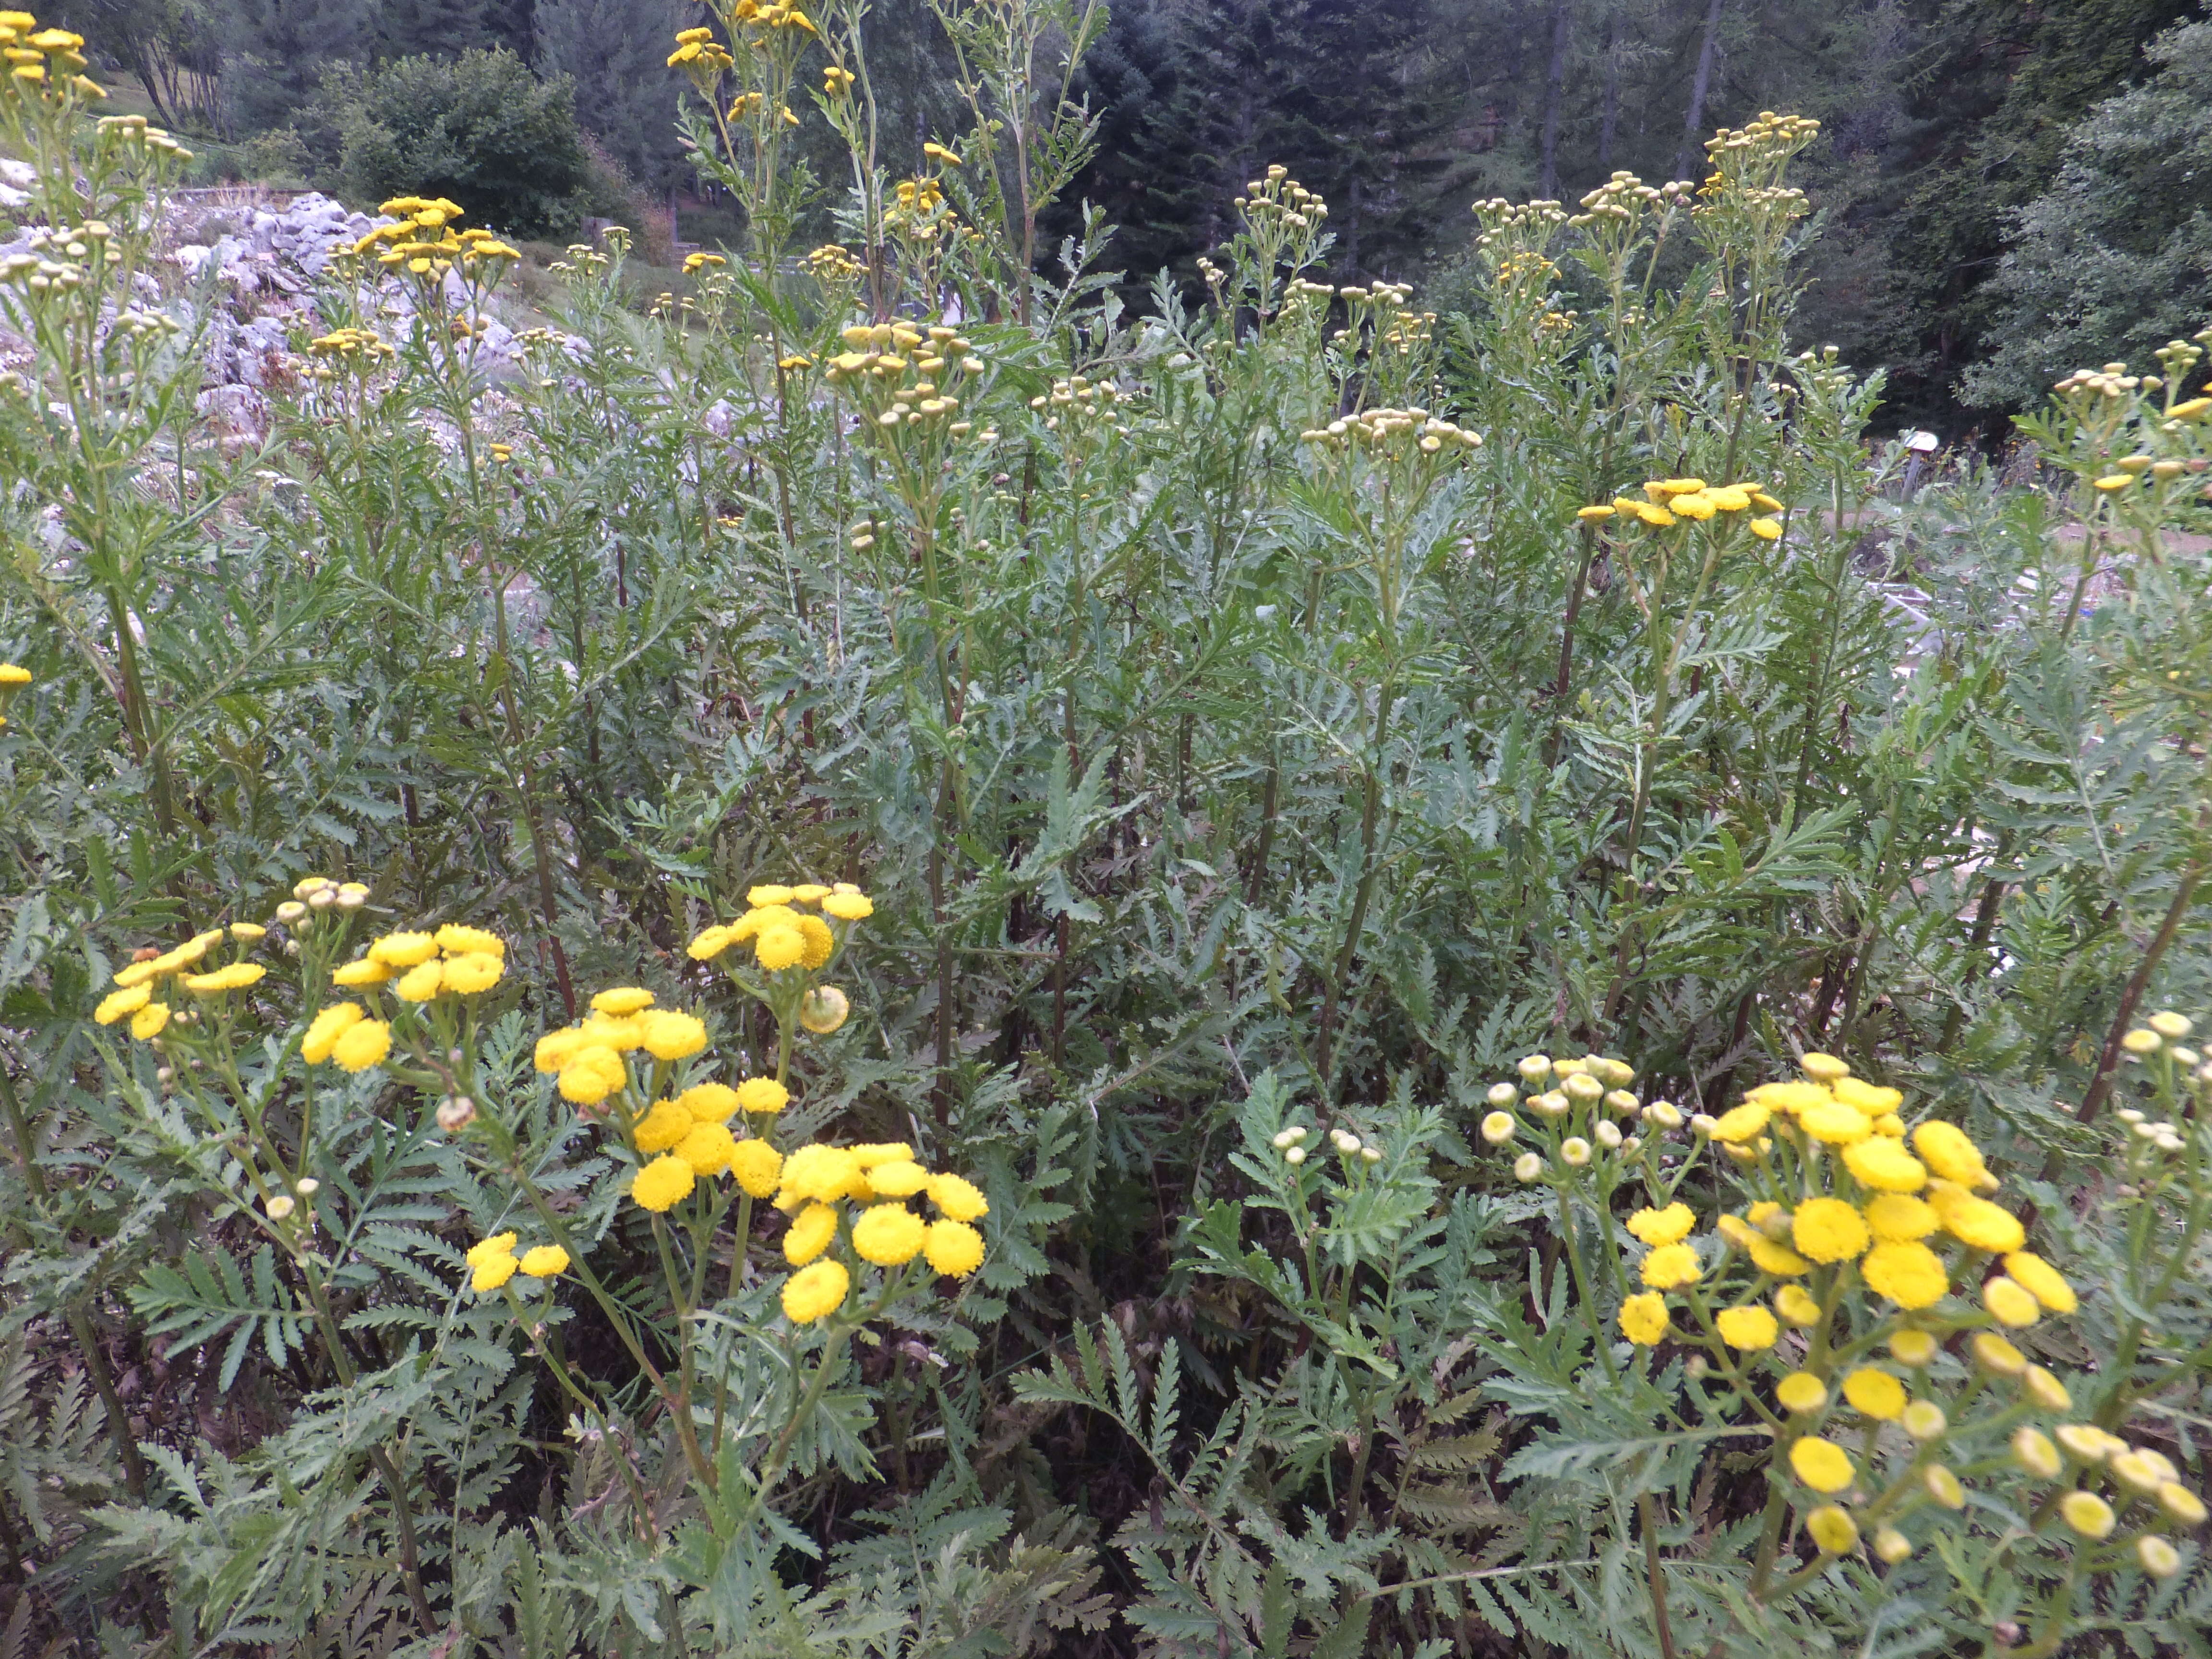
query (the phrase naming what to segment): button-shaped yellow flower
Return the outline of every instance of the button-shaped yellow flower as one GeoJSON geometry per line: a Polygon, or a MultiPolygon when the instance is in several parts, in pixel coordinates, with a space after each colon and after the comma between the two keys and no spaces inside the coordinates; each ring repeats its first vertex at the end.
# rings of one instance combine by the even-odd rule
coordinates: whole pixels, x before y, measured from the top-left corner
{"type": "Polygon", "coordinates": [[[690,1164],[699,1176],[717,1175],[730,1168],[737,1146],[727,1127],[719,1122],[695,1123],[674,1148],[675,1153],[690,1164]]]}
{"type": "Polygon", "coordinates": [[[439,995],[443,988],[443,965],[440,961],[431,960],[423,962],[404,973],[393,985],[394,994],[405,1000],[419,1003],[431,1000],[439,995]]]}
{"type": "Polygon", "coordinates": [[[410,968],[428,960],[440,952],[434,934],[420,932],[403,932],[386,935],[372,942],[368,953],[370,959],[392,969],[410,968]]]}
{"type": "Polygon", "coordinates": [[[932,1268],[939,1274],[964,1279],[981,1266],[984,1255],[983,1237],[974,1227],[957,1220],[941,1219],[930,1224],[924,1255],[932,1268]]]}
{"type": "Polygon", "coordinates": [[[504,965],[502,957],[488,951],[469,951],[447,957],[443,965],[443,988],[458,995],[477,995],[496,986],[503,974],[504,965]]]}
{"type": "Polygon", "coordinates": [[[866,919],[873,915],[872,902],[857,890],[844,890],[842,887],[821,900],[821,908],[826,913],[841,920],[854,921],[866,919]]]}
{"type": "Polygon", "coordinates": [[[1716,1327],[1723,1341],[1732,1347],[1751,1352],[1771,1347],[1779,1336],[1779,1325],[1773,1314],[1763,1306],[1751,1305],[1726,1309],[1717,1316],[1716,1327]]]}
{"type": "Polygon", "coordinates": [[[1911,1136],[1915,1151],[1936,1176],[1968,1188],[1980,1184],[1988,1173],[1980,1151],[1966,1135],[1954,1125],[1941,1121],[1922,1123],[1911,1136]]]}
{"type": "Polygon", "coordinates": [[[385,1022],[365,1019],[352,1025],[337,1038],[331,1051],[331,1058],[349,1073],[358,1073],[381,1064],[389,1054],[391,1047],[390,1026],[385,1022]]]}
{"type": "Polygon", "coordinates": [[[134,1038],[142,1041],[149,1041],[162,1031],[168,1023],[172,1012],[167,1005],[161,1003],[150,1003],[139,1010],[131,1018],[131,1033],[134,1038]]]}
{"type": "Polygon", "coordinates": [[[1927,1168],[1894,1139],[1873,1134],[1871,1123],[1856,1109],[1838,1104],[1833,1110],[1850,1113],[1859,1122],[1863,1132],[1856,1144],[1847,1144],[1841,1158],[1849,1171],[1862,1185],[1883,1194],[1908,1194],[1918,1192],[1928,1182],[1927,1168]]]}
{"type": "Polygon", "coordinates": [[[1903,1308],[1911,1310],[1927,1307],[1942,1298],[1949,1286],[1942,1261],[1924,1245],[1914,1241],[1880,1243],[1867,1253],[1859,1267],[1867,1287],[1903,1308]]]}
{"type": "Polygon", "coordinates": [[[783,1312],[795,1323],[813,1323],[831,1315],[843,1305],[850,1289],[850,1274],[842,1263],[831,1260],[815,1262],[792,1275],[784,1286],[781,1299],[783,1312]]]}
{"type": "Polygon", "coordinates": [[[891,1267],[905,1264],[922,1251],[927,1241],[927,1224],[902,1204],[879,1204],[869,1209],[856,1220],[853,1228],[854,1249],[863,1259],[878,1266],[891,1267]]]}
{"type": "Polygon", "coordinates": [[[2071,1314],[2078,1309],[2078,1296],[2061,1274],[2044,1259],[2032,1252],[2019,1249],[2004,1256],[2004,1266],[2009,1277],[2030,1292],[2043,1307],[2054,1313],[2071,1314]]]}
{"type": "Polygon", "coordinates": [[[2025,1241],[2025,1229],[2014,1215],[1995,1204],[1945,1183],[1936,1183],[1929,1189],[1929,1200],[1947,1231],[1978,1249],[1997,1255],[2019,1250],[2025,1241]]]}
{"type": "Polygon", "coordinates": [[[656,1058],[665,1061],[675,1061],[704,1051],[708,1040],[703,1023],[690,1014],[674,1011],[655,1010],[638,1015],[642,1047],[656,1058]]]}
{"type": "Polygon", "coordinates": [[[762,929],[754,940],[757,961],[763,969],[772,972],[780,971],[799,964],[808,954],[807,941],[797,925],[778,925],[762,929]]]}
{"type": "Polygon", "coordinates": [[[757,1200],[773,1197],[781,1184],[784,1160],[773,1146],[760,1139],[750,1139],[736,1143],[729,1164],[732,1176],[742,1190],[757,1200]]]}
{"type": "Polygon", "coordinates": [[[1624,1337],[1638,1346],[1654,1346],[1667,1335],[1671,1326],[1664,1298],[1656,1292],[1646,1291],[1625,1297],[1616,1318],[1624,1337]]]}
{"type": "Polygon", "coordinates": [[[301,1057],[310,1065],[319,1065],[328,1060],[339,1037],[366,1018],[365,1012],[358,1003],[348,1001],[333,1004],[319,1011],[310,1022],[301,1042],[301,1057]]]}
{"type": "Polygon", "coordinates": [[[2080,1535],[2091,1540],[2100,1540],[2110,1534],[2115,1524],[2116,1518],[2111,1505],[2102,1498],[2094,1493],[2077,1490],[2068,1493],[2059,1503],[2059,1513],[2068,1526],[2080,1535]]]}
{"type": "Polygon", "coordinates": [[[566,1271],[570,1264],[570,1257],[565,1249],[557,1245],[541,1245],[532,1249],[521,1256],[519,1267],[525,1275],[543,1279],[557,1276],[566,1271]]]}
{"type": "Polygon", "coordinates": [[[559,1070],[557,1085],[562,1097],[580,1105],[598,1105],[625,1085],[628,1073],[619,1053],[609,1047],[595,1044],[577,1048],[559,1070]]]}
{"type": "Polygon", "coordinates": [[[737,1091],[723,1084],[711,1081],[693,1085],[676,1097],[675,1103],[684,1109],[696,1122],[725,1122],[740,1109],[742,1103],[737,1091]]]}
{"type": "Polygon", "coordinates": [[[1790,1466],[1799,1480],[1815,1491],[1832,1495],[1847,1490],[1856,1474],[1852,1460],[1840,1447],[1821,1437],[1809,1435],[1796,1441],[1790,1449],[1790,1466]]]}
{"type": "Polygon", "coordinates": [[[1783,528],[1779,521],[1771,518],[1762,517],[1748,520],[1747,527],[1753,536],[1762,540],[1771,542],[1778,540],[1783,533],[1783,528]]]}
{"type": "Polygon", "coordinates": [[[696,1173],[686,1161],[672,1154],[662,1154],[640,1170],[632,1183],[631,1196],[641,1207],[653,1212],[665,1212],[690,1194],[696,1182],[696,1173]]]}
{"type": "Polygon", "coordinates": [[[1810,1199],[1799,1205],[1792,1216],[1792,1238],[1797,1251],[1816,1262],[1832,1263],[1856,1258],[1866,1250],[1871,1237],[1863,1218],[1856,1208],[1842,1200],[1824,1197],[1810,1199]]]}
{"type": "Polygon", "coordinates": [[[2044,1366],[2029,1366],[2022,1380],[2024,1390],[2031,1399],[2045,1409],[2056,1413],[2069,1410],[2072,1404],[2070,1393],[2056,1376],[2044,1366]]]}
{"type": "Polygon", "coordinates": [[[1813,1509],[1805,1517],[1806,1532],[1824,1554],[1838,1555],[1855,1548],[1860,1537],[1857,1526],[1848,1512],[1836,1504],[1824,1504],[1813,1509]]]}
{"type": "Polygon", "coordinates": [[[750,1115],[768,1115],[781,1111],[789,1102],[789,1091],[783,1085],[770,1078],[753,1078],[743,1081],[735,1091],[740,1108],[750,1115]]]}
{"type": "Polygon", "coordinates": [[[1902,1415],[1908,1400],[1903,1384],[1893,1375],[1872,1367],[1861,1367],[1851,1371],[1844,1380],[1843,1393],[1849,1404],[1863,1415],[1881,1421],[1894,1421],[1902,1415]]]}
{"type": "MultiPolygon", "coordinates": [[[[1865,1205],[1863,1212],[1873,1237],[1880,1243],[1904,1242],[1919,1239],[1936,1231],[1940,1223],[1935,1211],[1927,1202],[1900,1192],[1880,1192],[1865,1205]]],[[[1880,1144],[1895,1146],[1895,1142],[1886,1141],[1880,1144]]]]}
{"type": "Polygon", "coordinates": [[[2027,1365],[2027,1358],[2019,1348],[1996,1333],[1985,1331],[1976,1334],[1970,1346],[1977,1362],[1996,1376],[2016,1378],[2024,1373],[2027,1365]]]}
{"type": "Polygon", "coordinates": [[[142,983],[133,987],[112,992],[102,1000],[94,1011],[95,1022],[103,1026],[113,1025],[147,1006],[152,996],[150,986],[142,983]]]}
{"type": "Polygon", "coordinates": [[[1784,1376],[1777,1386],[1777,1400],[1788,1410],[1797,1414],[1808,1414],[1820,1410],[1826,1403],[1829,1396],[1826,1385],[1817,1376],[1799,1370],[1784,1376]]]}
{"type": "Polygon", "coordinates": [[[385,983],[393,976],[392,969],[380,962],[367,957],[339,966],[332,971],[331,978],[334,985],[349,988],[385,983]]]}
{"type": "Polygon", "coordinates": [[[478,1293],[488,1293],[503,1287],[519,1269],[519,1262],[512,1254],[501,1253],[486,1256],[474,1262],[471,1287],[478,1293]]]}
{"type": "Polygon", "coordinates": [[[2048,1436],[2031,1425],[2024,1425],[2015,1431],[2010,1440],[2010,1447],[2014,1462],[2025,1472],[2043,1480],[2056,1479],[2063,1467],[2059,1452],[2048,1436]]]}
{"type": "Polygon", "coordinates": [[[1652,1289],[1662,1291],[1681,1288],[1698,1282],[1702,1270],[1695,1250],[1687,1244],[1680,1243],[1661,1246],[1650,1251],[1640,1266],[1643,1283],[1652,1289]]]}
{"type": "Polygon", "coordinates": [[[2042,1310],[2033,1296],[2009,1277],[2000,1275],[1983,1285],[1984,1305],[2001,1323],[2014,1328],[2024,1328],[2038,1322],[2042,1310]]]}
{"type": "Polygon", "coordinates": [[[1761,1102],[1747,1101],[1723,1115],[1716,1121],[1711,1133],[1712,1139],[1730,1145],[1743,1145],[1753,1141],[1765,1131],[1772,1116],[1770,1108],[1761,1102]]]}
{"type": "Polygon", "coordinates": [[[1917,1369],[1929,1364],[1939,1346],[1934,1335],[1924,1330],[1907,1328],[1894,1332],[1887,1343],[1892,1356],[1900,1363],[1917,1369]]]}
{"type": "Polygon", "coordinates": [[[1941,1463],[1929,1464],[1923,1472],[1922,1480],[1923,1489],[1931,1499],[1942,1507],[1954,1510],[1964,1509],[1966,1495],[1962,1484],[1954,1472],[1941,1463]]]}
{"type": "Polygon", "coordinates": [[[1784,1322],[1797,1327],[1810,1327],[1819,1322],[1821,1317],[1820,1304],[1801,1285],[1785,1285],[1776,1292],[1773,1300],[1776,1311],[1784,1322]]]}
{"type": "Polygon", "coordinates": [[[798,1199],[829,1203],[845,1196],[861,1170],[850,1151],[811,1142],[793,1151],[786,1159],[783,1175],[783,1188],[798,1199]]]}
{"type": "Polygon", "coordinates": [[[604,990],[592,996],[590,1005],[593,1012],[614,1018],[626,1017],[652,1006],[655,1000],[653,992],[641,988],[617,987],[604,990]]]}
{"type": "Polygon", "coordinates": [[[988,1204],[981,1191],[965,1178],[955,1174],[945,1173],[930,1176],[927,1189],[931,1201],[945,1218],[970,1224],[988,1213],[988,1204]]]}
{"type": "Polygon", "coordinates": [[[1676,1243],[1686,1238],[1695,1226],[1695,1213],[1685,1204],[1676,1200],[1662,1208],[1644,1207],[1629,1215],[1625,1224],[1627,1231],[1646,1245],[1656,1247],[1676,1243]]]}

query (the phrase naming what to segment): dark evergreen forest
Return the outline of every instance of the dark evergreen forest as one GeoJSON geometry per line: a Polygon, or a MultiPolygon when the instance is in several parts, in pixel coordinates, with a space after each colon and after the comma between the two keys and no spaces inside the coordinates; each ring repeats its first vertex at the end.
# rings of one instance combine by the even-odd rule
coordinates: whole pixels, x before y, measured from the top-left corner
{"type": "MultiPolygon", "coordinates": [[[[1219,243],[1241,182],[1278,161],[1332,203],[1335,267],[1346,278],[1414,279],[1447,308],[1479,302],[1467,279],[1471,203],[1490,197],[1577,198],[1619,168],[1655,182],[1690,174],[1712,129],[1770,108],[1814,116],[1826,131],[1805,167],[1821,227],[1802,325],[1808,344],[1835,343],[1855,365],[1887,368],[1893,415],[1990,435],[2040,386],[2071,335],[2161,337],[2206,288],[2206,258],[2189,226],[2211,204],[2186,152],[2198,143],[2191,56],[2160,37],[2197,12],[2182,0],[1118,0],[1078,80],[1100,123],[1097,150],[1055,228],[1073,228],[1077,200],[1094,201],[1119,229],[1115,265],[1134,298],[1162,269],[1189,285],[1198,257],[1219,243]],[[2132,92],[2155,131],[2144,155],[2111,158],[2114,100],[2132,92]],[[2180,127],[2154,118],[2166,100],[2180,127]]],[[[76,0],[58,9],[94,33],[174,127],[231,143],[243,165],[287,167],[343,190],[346,110],[360,108],[365,76],[398,60],[495,51],[568,100],[599,174],[584,194],[691,192],[696,187],[677,133],[681,82],[661,67],[671,35],[696,19],[688,0],[76,0]]],[[[927,0],[878,0],[871,15],[894,170],[957,118],[952,65],[927,0]]]]}

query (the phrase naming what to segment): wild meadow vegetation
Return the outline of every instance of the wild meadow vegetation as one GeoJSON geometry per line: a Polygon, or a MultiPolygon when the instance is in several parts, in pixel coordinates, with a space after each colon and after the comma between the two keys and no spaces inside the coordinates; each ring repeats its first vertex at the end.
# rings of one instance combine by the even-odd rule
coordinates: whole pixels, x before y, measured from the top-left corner
{"type": "Polygon", "coordinates": [[[2198,340],[2069,375],[2021,425],[2033,464],[1902,489],[1902,454],[1865,436],[1883,386],[1792,331],[1817,245],[1790,171],[1818,125],[1772,113],[1714,135],[1697,179],[1476,209],[1468,309],[1332,271],[1331,204],[1277,166],[1249,180],[1196,286],[1125,302],[1109,224],[1042,232],[1097,138],[1073,77],[1102,17],[1066,0],[945,0],[963,118],[890,176],[857,0],[718,3],[669,46],[700,167],[743,206],[746,246],[693,260],[694,292],[629,306],[623,231],[573,247],[517,365],[483,349],[518,251],[453,200],[405,196],[323,273],[258,441],[214,427],[199,397],[216,293],[159,261],[185,147],[138,117],[105,117],[77,35],[1,12],[0,145],[32,167],[31,251],[0,259],[0,322],[27,346],[0,381],[0,1654],[333,1656],[1617,1655],[2203,1654],[2212,1602],[2203,1547],[2212,1404],[2212,1065],[2190,1042],[2212,993],[2209,428],[2198,340]],[[818,174],[795,143],[833,131],[850,167],[818,174]]]}

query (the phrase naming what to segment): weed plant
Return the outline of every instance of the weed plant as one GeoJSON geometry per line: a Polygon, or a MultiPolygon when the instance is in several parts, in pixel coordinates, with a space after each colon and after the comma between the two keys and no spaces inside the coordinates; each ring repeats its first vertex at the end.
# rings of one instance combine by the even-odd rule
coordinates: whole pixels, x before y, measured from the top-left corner
{"type": "Polygon", "coordinates": [[[1037,228],[1094,137],[1068,87],[1101,14],[1065,0],[942,0],[968,113],[910,179],[883,173],[858,1],[718,3],[672,46],[701,169],[746,208],[744,257],[696,256],[684,297],[628,305],[624,233],[568,250],[514,369],[483,343],[516,253],[454,203],[405,197],[323,277],[264,441],[222,436],[203,413],[200,344],[218,298],[165,274],[160,204],[189,158],[139,118],[102,118],[76,37],[1,12],[0,141],[37,168],[34,250],[0,264],[0,319],[31,350],[0,382],[0,1564],[7,1652],[320,1655],[1741,1655],[2203,1651],[2212,1584],[2200,1553],[2212,1339],[2207,1068],[2177,1010],[2207,1006],[2205,756],[2212,690],[2199,343],[2069,377],[2032,426],[2047,487],[1969,478],[1899,506],[1868,427],[1881,388],[1789,335],[1810,232],[1787,167],[1816,131],[1781,115],[1716,136],[1704,179],[1477,210],[1480,305],[1439,318],[1398,284],[1332,281],[1328,205],[1277,167],[1249,182],[1204,288],[1123,307],[1098,216],[1054,249],[1037,228]],[[787,135],[823,120],[845,140],[849,179],[812,178],[787,135]],[[842,240],[791,245],[817,212],[842,240]]]}

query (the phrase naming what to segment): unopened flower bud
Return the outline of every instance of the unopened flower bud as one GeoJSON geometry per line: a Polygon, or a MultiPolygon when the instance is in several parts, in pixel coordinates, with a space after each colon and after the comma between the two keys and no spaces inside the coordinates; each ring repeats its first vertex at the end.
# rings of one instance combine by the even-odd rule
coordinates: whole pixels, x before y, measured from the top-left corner
{"type": "Polygon", "coordinates": [[[269,1199],[265,1206],[267,1214],[271,1220],[281,1221],[288,1218],[295,1207],[295,1201],[291,1197],[281,1194],[269,1199]]]}
{"type": "Polygon", "coordinates": [[[466,1128],[476,1118],[476,1108],[471,1098],[466,1096],[447,1097],[440,1102],[435,1112],[435,1120],[441,1130],[449,1134],[457,1133],[466,1128]]]}
{"type": "Polygon", "coordinates": [[[1370,1164],[1381,1162],[1382,1158],[1382,1151],[1370,1145],[1362,1146],[1359,1155],[1363,1161],[1370,1164]]]}
{"type": "Polygon", "coordinates": [[[1570,1137],[1560,1145],[1559,1154],[1563,1161],[1571,1167],[1578,1168],[1587,1165],[1592,1155],[1592,1150],[1588,1141],[1579,1137],[1570,1137]]]}
{"type": "Polygon", "coordinates": [[[1622,1141],[1620,1149],[1626,1155],[1633,1155],[1638,1152],[1643,1143],[1640,1137],[1632,1135],[1626,1138],[1622,1141]]]}
{"type": "Polygon", "coordinates": [[[334,889],[325,887],[316,889],[308,895],[306,902],[311,909],[317,910],[327,909],[337,902],[338,896],[334,889]]]}
{"type": "Polygon", "coordinates": [[[288,924],[295,922],[307,914],[307,908],[303,903],[295,901],[287,901],[278,906],[275,913],[277,921],[288,924]]]}
{"type": "Polygon", "coordinates": [[[1307,1154],[1305,1147],[1293,1146],[1285,1154],[1286,1163],[1295,1167],[1302,1164],[1306,1159],[1307,1154]]]}
{"type": "Polygon", "coordinates": [[[1873,1540],[1873,1548],[1876,1557],[1887,1565],[1895,1565],[1910,1558],[1914,1547],[1910,1540],[1894,1527],[1884,1526],[1877,1530],[1873,1540]]]}
{"type": "Polygon", "coordinates": [[[319,1181],[312,1177],[304,1177],[295,1183],[295,1192],[302,1198],[311,1197],[320,1189],[319,1181]]]}
{"type": "Polygon", "coordinates": [[[1915,1440],[1925,1442],[1942,1437],[1948,1426],[1948,1418],[1942,1408],[1931,1401],[1916,1400],[1909,1404],[1902,1415],[1902,1424],[1907,1433],[1915,1440]]]}
{"type": "Polygon", "coordinates": [[[1486,1143],[1494,1146],[1503,1145],[1511,1140],[1517,1130],[1517,1124],[1510,1114],[1501,1109],[1486,1115],[1480,1121],[1480,1132],[1486,1143]]]}
{"type": "Polygon", "coordinates": [[[1486,1095],[1486,1103],[1493,1108],[1508,1108],[1518,1103],[1519,1091],[1512,1084],[1499,1083],[1491,1086],[1486,1095]]]}
{"type": "Polygon", "coordinates": [[[1665,1131],[1680,1128],[1685,1120],[1680,1109],[1669,1101],[1658,1100],[1644,1108],[1641,1115],[1644,1121],[1655,1124],[1665,1131]]]}
{"type": "Polygon", "coordinates": [[[1548,1056],[1539,1054],[1527,1056],[1519,1061],[1516,1068],[1524,1080],[1532,1085],[1540,1082],[1552,1071],[1552,1062],[1548,1056]]]}
{"type": "Polygon", "coordinates": [[[1535,1182],[1543,1175],[1546,1166],[1545,1161],[1540,1154],[1531,1152],[1522,1154],[1513,1165],[1516,1179],[1525,1184],[1535,1182]]]}
{"type": "Polygon", "coordinates": [[[800,1024],[810,1032],[818,1035],[831,1034],[846,1023],[850,1012],[849,1000],[842,989],[833,986],[820,986],[810,990],[802,1000],[799,1012],[800,1024]]]}
{"type": "Polygon", "coordinates": [[[1601,1146],[1610,1150],[1618,1149],[1621,1144],[1623,1138],[1618,1126],[1609,1121],[1601,1121],[1594,1127],[1593,1138],[1601,1146]]]}

